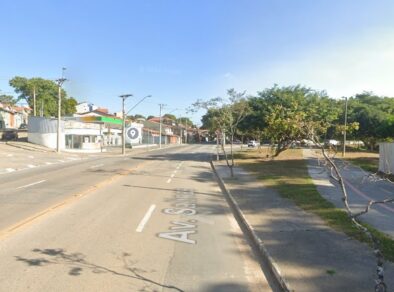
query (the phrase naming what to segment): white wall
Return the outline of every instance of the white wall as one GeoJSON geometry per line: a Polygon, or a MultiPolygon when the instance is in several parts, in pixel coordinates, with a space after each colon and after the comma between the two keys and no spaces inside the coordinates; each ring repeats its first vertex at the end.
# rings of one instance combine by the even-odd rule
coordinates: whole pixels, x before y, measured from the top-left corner
{"type": "Polygon", "coordinates": [[[387,174],[391,174],[394,173],[394,143],[379,143],[379,171],[383,172],[387,174]]]}
{"type": "MultiPolygon", "coordinates": [[[[28,141],[32,143],[42,145],[49,148],[54,149],[58,148],[57,147],[57,133],[32,133],[28,132],[28,141]]],[[[65,149],[65,137],[63,132],[60,137],[60,149],[65,149]]]]}

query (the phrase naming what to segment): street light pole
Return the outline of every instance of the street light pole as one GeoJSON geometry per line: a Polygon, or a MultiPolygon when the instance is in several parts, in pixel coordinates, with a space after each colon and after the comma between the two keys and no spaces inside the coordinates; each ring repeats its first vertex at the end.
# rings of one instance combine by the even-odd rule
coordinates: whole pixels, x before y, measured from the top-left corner
{"type": "Polygon", "coordinates": [[[132,96],[132,94],[123,94],[125,95],[121,95],[118,97],[122,98],[122,155],[125,155],[125,120],[126,116],[125,109],[125,99],[132,96]]]}
{"type": "Polygon", "coordinates": [[[348,99],[349,98],[345,97],[345,114],[344,127],[345,125],[344,129],[343,146],[342,155],[343,159],[345,157],[346,147],[346,139],[347,123],[347,117],[348,103],[348,99]]]}
{"type": "Polygon", "coordinates": [[[62,78],[60,78],[56,80],[58,87],[58,113],[57,132],[57,153],[60,153],[60,141],[61,123],[61,88],[64,82],[68,80],[65,78],[64,77],[64,71],[67,69],[63,67],[62,70],[62,78]]]}
{"type": "Polygon", "coordinates": [[[160,118],[159,134],[159,147],[161,150],[162,146],[162,109],[165,105],[163,104],[159,104],[160,108],[160,113],[159,113],[160,115],[159,120],[160,118]]]}

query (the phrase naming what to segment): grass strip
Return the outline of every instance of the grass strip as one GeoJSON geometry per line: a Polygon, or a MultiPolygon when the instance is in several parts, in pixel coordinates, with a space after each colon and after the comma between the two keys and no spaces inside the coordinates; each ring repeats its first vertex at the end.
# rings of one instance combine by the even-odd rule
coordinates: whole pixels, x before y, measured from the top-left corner
{"type": "MultiPolygon", "coordinates": [[[[290,199],[298,206],[306,211],[314,213],[324,220],[329,226],[336,230],[344,233],[353,238],[371,245],[371,243],[365,234],[355,227],[345,211],[336,207],[320,195],[308,173],[307,166],[307,162],[303,159],[301,149],[291,149],[284,152],[274,160],[266,160],[258,150],[236,153],[237,164],[243,167],[263,181],[265,186],[274,188],[282,197],[290,199]]],[[[394,262],[394,240],[371,226],[367,224],[362,224],[366,227],[380,240],[381,245],[381,249],[386,259],[394,262]]]]}
{"type": "Polygon", "coordinates": [[[379,158],[365,157],[363,158],[351,158],[345,159],[348,161],[353,164],[362,168],[363,170],[368,171],[373,173],[377,173],[378,172],[379,164],[379,158]]]}

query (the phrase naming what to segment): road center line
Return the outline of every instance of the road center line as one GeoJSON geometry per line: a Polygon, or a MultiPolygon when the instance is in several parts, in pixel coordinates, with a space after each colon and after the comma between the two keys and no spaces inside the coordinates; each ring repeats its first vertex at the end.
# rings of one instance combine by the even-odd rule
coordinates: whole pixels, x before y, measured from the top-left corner
{"type": "Polygon", "coordinates": [[[96,168],[103,166],[105,165],[103,164],[97,164],[99,165],[95,165],[90,167],[91,169],[96,168]]]}
{"type": "Polygon", "coordinates": [[[156,207],[156,205],[151,205],[150,207],[141,221],[136,230],[136,232],[142,232],[143,228],[150,218],[153,212],[156,207]]]}
{"type": "Polygon", "coordinates": [[[46,181],[47,180],[43,180],[33,183],[23,186],[17,187],[16,189],[26,188],[27,187],[39,184],[46,181]]]}

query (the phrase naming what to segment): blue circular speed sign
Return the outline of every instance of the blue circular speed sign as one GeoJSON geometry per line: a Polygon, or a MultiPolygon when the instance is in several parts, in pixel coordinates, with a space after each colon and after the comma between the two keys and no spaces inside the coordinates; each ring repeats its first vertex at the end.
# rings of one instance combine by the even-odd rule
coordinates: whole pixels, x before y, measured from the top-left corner
{"type": "Polygon", "coordinates": [[[139,137],[139,132],[137,128],[129,128],[126,133],[128,137],[128,138],[133,139],[135,139],[139,137]]]}

